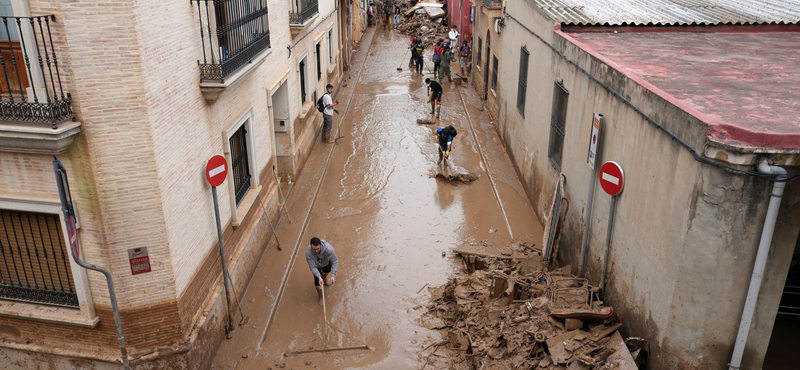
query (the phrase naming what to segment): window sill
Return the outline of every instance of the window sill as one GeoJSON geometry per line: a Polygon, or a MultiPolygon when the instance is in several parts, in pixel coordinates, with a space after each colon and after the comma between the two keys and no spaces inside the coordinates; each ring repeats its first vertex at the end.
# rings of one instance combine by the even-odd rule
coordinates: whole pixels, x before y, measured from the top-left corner
{"type": "Polygon", "coordinates": [[[302,122],[310,111],[312,113],[314,112],[310,109],[314,106],[314,102],[310,101],[307,101],[307,102],[303,104],[299,118],[302,122]]]}
{"type": "Polygon", "coordinates": [[[333,74],[337,67],[337,63],[330,63],[327,72],[329,75],[332,74],[333,74]]]}
{"type": "Polygon", "coordinates": [[[253,71],[264,62],[271,53],[272,49],[268,48],[252,59],[248,64],[229,76],[225,78],[224,82],[200,82],[200,89],[204,97],[208,104],[212,104],[217,101],[222,94],[242,81],[253,71]]]}
{"type": "Polygon", "coordinates": [[[67,121],[59,124],[57,129],[52,129],[51,125],[45,124],[0,122],[0,151],[36,153],[53,155],[65,152],[74,139],[74,136],[80,133],[81,122],[67,121]]]}
{"type": "Polygon", "coordinates": [[[41,305],[29,303],[10,301],[0,301],[0,316],[4,316],[29,319],[44,322],[70,325],[88,328],[92,328],[96,327],[100,320],[98,316],[88,318],[81,313],[80,309],[41,305]]]}
{"type": "Polygon", "coordinates": [[[263,186],[260,185],[247,191],[247,192],[236,209],[236,215],[232,221],[232,227],[239,227],[242,223],[258,196],[263,186]]]}

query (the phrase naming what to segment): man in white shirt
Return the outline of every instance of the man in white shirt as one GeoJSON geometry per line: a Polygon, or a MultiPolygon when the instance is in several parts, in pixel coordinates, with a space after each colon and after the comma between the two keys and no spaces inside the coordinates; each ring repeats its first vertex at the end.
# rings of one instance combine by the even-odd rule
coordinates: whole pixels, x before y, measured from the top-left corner
{"type": "Polygon", "coordinates": [[[338,106],[338,101],[334,102],[331,97],[331,94],[333,90],[333,86],[329,83],[326,87],[326,92],[323,96],[323,105],[326,107],[323,111],[323,134],[322,138],[323,142],[331,142],[330,135],[332,128],[332,115],[335,111],[337,113],[339,112],[332,107],[338,106]]]}
{"type": "Polygon", "coordinates": [[[448,36],[451,41],[451,55],[456,55],[455,53],[457,49],[459,35],[460,35],[458,31],[457,32],[457,27],[456,25],[452,25],[451,29],[448,36]]]}

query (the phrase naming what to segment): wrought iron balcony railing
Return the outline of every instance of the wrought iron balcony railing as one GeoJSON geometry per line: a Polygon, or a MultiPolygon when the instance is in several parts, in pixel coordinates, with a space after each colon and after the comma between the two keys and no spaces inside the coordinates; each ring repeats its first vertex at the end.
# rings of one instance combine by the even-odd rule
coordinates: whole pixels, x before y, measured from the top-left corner
{"type": "Polygon", "coordinates": [[[200,69],[200,82],[209,81],[217,81],[224,82],[224,79],[244,66],[262,51],[270,48],[269,26],[267,0],[192,0],[197,6],[197,11],[200,27],[200,32],[203,51],[203,60],[198,62],[200,69]]]}
{"type": "Polygon", "coordinates": [[[16,17],[4,16],[0,17],[0,63],[2,70],[0,77],[0,120],[5,121],[51,124],[55,130],[58,123],[74,118],[70,93],[64,93],[61,74],[50,28],[50,23],[55,21],[55,15],[45,15],[32,17],[16,17]]]}
{"type": "Polygon", "coordinates": [[[295,8],[290,14],[290,24],[303,24],[314,15],[318,13],[318,0],[295,0],[295,8]]]}
{"type": "Polygon", "coordinates": [[[483,6],[487,8],[493,8],[491,9],[498,8],[502,8],[502,1],[500,0],[483,0],[483,6]]]}

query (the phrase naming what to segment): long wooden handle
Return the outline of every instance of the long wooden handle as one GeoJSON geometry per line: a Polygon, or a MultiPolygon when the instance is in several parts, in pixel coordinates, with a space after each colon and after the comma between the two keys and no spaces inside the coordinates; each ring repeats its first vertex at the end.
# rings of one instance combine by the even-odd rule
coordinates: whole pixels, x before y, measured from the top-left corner
{"type": "Polygon", "coordinates": [[[320,285],[322,293],[323,308],[325,327],[325,331],[324,336],[325,334],[324,344],[326,348],[327,346],[328,334],[328,326],[326,309],[325,294],[324,283],[325,283],[323,278],[323,284],[320,285]]]}

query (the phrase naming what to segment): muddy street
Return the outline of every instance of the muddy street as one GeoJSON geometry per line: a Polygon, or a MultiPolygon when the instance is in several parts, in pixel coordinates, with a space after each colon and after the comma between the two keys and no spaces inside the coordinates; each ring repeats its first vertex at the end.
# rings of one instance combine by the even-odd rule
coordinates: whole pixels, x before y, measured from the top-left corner
{"type": "Polygon", "coordinates": [[[483,242],[503,247],[513,240],[539,245],[543,233],[508,157],[472,85],[441,82],[444,90],[440,122],[432,125],[418,124],[418,118],[430,118],[424,80],[429,74],[430,52],[426,52],[425,75],[414,74],[408,67],[407,36],[373,27],[366,32],[341,90],[336,93],[340,115],[334,115],[334,135],[339,137],[336,144],[317,142],[300,176],[291,185],[283,184],[283,194],[287,195],[286,209],[276,227],[282,251],[277,250],[274,238],[262,257],[246,292],[237,292],[244,316],[250,316],[219,348],[212,369],[327,368],[407,369],[420,367],[425,361],[417,355],[422,346],[440,340],[439,333],[420,326],[419,320],[430,297],[429,287],[444,285],[453,272],[464,267],[461,259],[451,257],[453,247],[483,242]],[[325,289],[328,324],[328,341],[323,314],[304,255],[311,237],[323,238],[334,247],[340,263],[335,285],[325,289]],[[448,164],[440,166],[432,129],[452,125],[458,130],[448,164]],[[328,347],[345,347],[365,345],[371,349],[291,355],[287,352],[328,347]],[[476,179],[467,184],[458,180],[461,174],[473,174],[476,179]]]}

